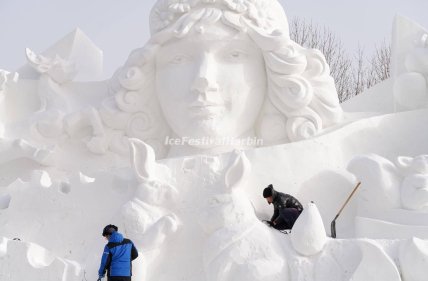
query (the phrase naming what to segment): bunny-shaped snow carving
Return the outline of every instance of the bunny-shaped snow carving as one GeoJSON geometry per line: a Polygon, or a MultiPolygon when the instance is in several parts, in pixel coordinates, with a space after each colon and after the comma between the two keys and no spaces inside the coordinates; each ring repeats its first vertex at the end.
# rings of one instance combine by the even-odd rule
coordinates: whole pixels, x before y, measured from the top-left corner
{"type": "Polygon", "coordinates": [[[209,200],[207,210],[201,215],[200,224],[209,236],[204,246],[204,266],[207,280],[211,281],[244,280],[248,281],[271,280],[288,280],[288,267],[283,255],[281,247],[276,240],[275,233],[256,218],[252,204],[241,190],[250,171],[250,163],[243,153],[235,158],[225,175],[225,186],[219,188],[209,200]]]}
{"type": "Polygon", "coordinates": [[[177,231],[179,224],[177,217],[171,212],[171,208],[174,198],[178,192],[174,187],[159,179],[164,177],[168,178],[167,173],[170,171],[165,167],[156,163],[153,149],[143,142],[137,139],[130,139],[130,145],[132,164],[139,183],[134,198],[127,203],[122,207],[121,214],[124,227],[124,232],[129,238],[133,240],[142,257],[137,260],[137,264],[134,267],[134,276],[142,280],[151,280],[148,276],[147,268],[151,267],[155,261],[155,258],[161,250],[161,246],[171,234],[177,231]]]}

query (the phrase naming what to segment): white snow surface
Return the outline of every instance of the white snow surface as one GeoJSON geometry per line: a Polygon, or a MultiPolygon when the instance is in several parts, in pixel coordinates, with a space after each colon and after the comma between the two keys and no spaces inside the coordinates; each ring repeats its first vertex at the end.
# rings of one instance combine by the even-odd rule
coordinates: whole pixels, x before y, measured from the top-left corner
{"type": "MultiPolygon", "coordinates": [[[[182,124],[190,123],[191,134],[211,129],[209,120],[216,118],[219,104],[198,104],[191,109],[201,120],[188,121],[177,114],[164,109],[175,105],[169,100],[159,105],[141,89],[152,85],[150,63],[133,65],[146,60],[165,38],[154,34],[146,49],[137,50],[111,81],[75,82],[75,77],[95,77],[101,67],[101,53],[81,31],[76,31],[41,55],[27,50],[28,64],[18,73],[0,72],[0,281],[43,281],[96,280],[100,260],[105,241],[101,234],[103,227],[111,223],[119,226],[119,231],[135,242],[140,257],[133,262],[133,280],[173,281],[284,280],[342,281],[346,280],[413,281],[425,280],[428,256],[428,129],[427,87],[410,87],[408,97],[403,90],[416,76],[419,82],[427,79],[427,64],[414,62],[413,58],[428,59],[428,32],[406,19],[397,18],[393,54],[397,67],[392,78],[340,106],[333,97],[329,74],[316,68],[329,69],[320,53],[294,45],[292,71],[297,71],[291,80],[270,77],[283,83],[308,78],[301,83],[329,93],[331,97],[318,97],[308,90],[303,100],[280,96],[286,86],[278,86],[263,106],[250,102],[245,104],[259,109],[266,119],[261,122],[249,111],[220,128],[232,133],[240,132],[250,119],[271,136],[270,143],[260,147],[209,148],[198,146],[185,148],[172,159],[169,149],[154,137],[165,134],[163,125],[166,121],[179,136],[182,124]],[[262,196],[262,191],[268,184],[299,199],[305,208],[289,235],[268,227],[262,221],[270,218],[273,211],[262,196]],[[330,224],[358,181],[362,184],[336,221],[337,240],[330,237],[330,224]],[[72,63],[73,59],[84,63],[81,67],[72,63]],[[290,114],[290,107],[300,109],[290,114]]],[[[273,17],[272,23],[258,22],[261,26],[246,29],[267,53],[272,70],[279,70],[288,53],[280,53],[283,58],[269,52],[282,40],[289,42],[284,36],[268,41],[280,33],[263,33],[273,25],[286,29],[282,23],[286,18],[273,1],[267,10],[273,17]]],[[[236,20],[243,7],[228,3],[225,19],[239,27],[247,19],[236,20]]],[[[174,7],[163,12],[171,13],[169,20],[179,20],[178,15],[192,11],[193,7],[176,2],[174,7]]],[[[169,24],[158,12],[152,19],[154,33],[168,30],[169,24]]],[[[173,93],[183,87],[189,71],[176,77],[181,83],[160,85],[167,92],[173,93]]],[[[210,36],[236,36],[232,31],[217,23],[210,36]]],[[[220,13],[214,9],[207,13],[198,11],[191,16],[206,16],[209,22],[218,20],[220,13]]],[[[185,57],[176,56],[163,73],[173,70],[185,57]]],[[[208,82],[199,77],[191,88],[206,87],[208,82]]],[[[204,27],[199,26],[187,36],[204,35],[204,27]]],[[[200,70],[208,69],[206,61],[202,61],[200,70]]],[[[250,69],[256,74],[264,73],[264,69],[250,69]]],[[[200,1],[203,7],[215,1],[200,1]]],[[[162,12],[164,2],[160,1],[157,7],[162,12]]],[[[232,53],[233,59],[240,58],[242,54],[232,53]]],[[[256,81],[247,81],[249,85],[258,85],[256,81]]],[[[215,72],[211,70],[203,74],[209,76],[215,72]]],[[[224,108],[223,115],[232,116],[224,108]]]]}

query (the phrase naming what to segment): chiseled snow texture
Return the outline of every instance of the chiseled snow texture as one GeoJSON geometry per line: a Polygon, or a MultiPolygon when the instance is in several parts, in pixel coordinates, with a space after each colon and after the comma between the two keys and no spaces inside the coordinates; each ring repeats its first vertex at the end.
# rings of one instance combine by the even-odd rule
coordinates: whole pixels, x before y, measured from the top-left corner
{"type": "Polygon", "coordinates": [[[399,252],[399,263],[401,268],[403,280],[418,281],[422,281],[427,280],[428,256],[428,240],[424,240],[414,237],[402,243],[399,252]]]}
{"type": "MultiPolygon", "coordinates": [[[[348,125],[337,131],[307,141],[246,151],[245,155],[251,165],[251,173],[245,173],[246,181],[235,191],[226,190],[226,172],[236,160],[236,155],[232,153],[215,156],[197,156],[165,160],[158,162],[163,168],[151,169],[166,182],[137,180],[135,167],[140,167],[140,176],[146,162],[142,158],[134,168],[110,169],[104,165],[103,156],[97,156],[101,170],[93,165],[96,158],[81,158],[78,163],[75,156],[84,154],[78,149],[70,150],[72,155],[60,150],[61,159],[56,159],[58,166],[44,168],[26,159],[16,161],[0,168],[3,176],[2,205],[0,212],[0,235],[11,238],[17,237],[40,245],[59,257],[76,261],[84,268],[88,280],[97,278],[97,269],[104,242],[100,234],[102,227],[109,223],[116,223],[124,234],[135,241],[143,254],[135,263],[135,278],[139,278],[138,270],[150,264],[147,280],[165,281],[176,280],[198,281],[207,279],[220,261],[238,269],[229,275],[236,280],[238,272],[256,275],[270,269],[270,264],[284,265],[283,269],[291,280],[349,280],[361,261],[362,256],[356,240],[329,239],[320,253],[310,257],[302,256],[295,251],[289,236],[284,235],[261,224],[258,219],[269,219],[273,210],[261,196],[262,189],[271,182],[278,190],[296,195],[305,205],[312,200],[316,202],[326,229],[353,187],[355,179],[348,175],[345,168],[353,155],[373,152],[393,158],[396,150],[403,151],[403,155],[418,155],[428,151],[428,131],[418,129],[428,122],[427,110],[422,110],[368,118],[348,125]],[[177,217],[180,221],[177,231],[168,232],[159,249],[145,250],[139,235],[133,232],[133,223],[138,222],[140,217],[126,216],[136,212],[124,212],[125,218],[118,216],[123,206],[131,206],[131,211],[142,206],[154,212],[144,212],[144,217],[158,214],[172,218],[177,217]],[[137,198],[154,188],[171,185],[177,190],[171,203],[158,205],[148,204],[137,198]],[[238,234],[246,234],[242,239],[236,239],[233,248],[227,248],[220,256],[225,260],[217,259],[210,263],[211,250],[206,250],[208,241],[224,242],[212,238],[215,233],[229,241],[238,234]],[[208,233],[201,223],[206,211],[213,221],[208,224],[208,233]],[[244,269],[251,258],[258,264],[252,273],[244,269]],[[209,215],[209,204],[213,196],[216,216],[209,215]],[[270,263],[263,263],[261,258],[269,252],[270,263]],[[258,256],[247,249],[259,249],[259,253],[268,252],[258,256]],[[10,177],[17,175],[23,179],[12,181],[10,177]],[[238,218],[245,219],[241,224],[235,223],[238,218]],[[403,133],[413,137],[401,139],[403,133]],[[169,173],[159,172],[169,168],[169,173]],[[225,223],[231,227],[221,228],[225,223]],[[170,180],[167,174],[174,175],[170,180]],[[11,170],[16,172],[7,174],[11,170]]],[[[356,210],[355,201],[351,201],[337,222],[337,232],[339,237],[353,236],[352,227],[356,210]]],[[[160,229],[172,226],[171,220],[167,219],[156,228],[147,220],[147,231],[160,229]]],[[[397,255],[392,252],[389,258],[396,259],[397,255]]],[[[57,281],[53,278],[43,281],[57,281]]]]}
{"type": "Polygon", "coordinates": [[[209,205],[199,222],[208,235],[208,239],[204,243],[203,256],[206,280],[215,281],[238,280],[288,280],[288,267],[280,241],[275,234],[256,218],[251,203],[240,189],[243,187],[250,172],[251,166],[246,156],[242,154],[237,156],[225,173],[225,188],[222,188],[209,199],[209,205]]]}
{"type": "Polygon", "coordinates": [[[428,211],[428,155],[420,155],[415,157],[399,157],[397,161],[399,167],[403,170],[404,178],[401,185],[401,199],[403,208],[410,210],[424,211],[428,211]]]}
{"type": "MultiPolygon", "coordinates": [[[[133,112],[105,112],[113,108],[106,106],[100,111],[113,119],[102,121],[96,109],[107,90],[107,83],[65,83],[59,86],[49,74],[41,74],[38,80],[24,79],[16,83],[8,80],[9,75],[2,71],[0,83],[0,98],[4,98],[0,115],[0,238],[0,255],[1,281],[21,281],[96,280],[99,263],[105,241],[101,234],[102,227],[110,223],[116,224],[124,235],[133,240],[141,255],[134,263],[134,280],[165,281],[183,280],[190,281],[283,280],[326,281],[361,280],[400,281],[400,272],[406,281],[422,280],[427,267],[426,240],[395,240],[428,233],[423,224],[427,220],[421,203],[418,211],[401,209],[400,188],[413,186],[411,180],[400,186],[400,177],[390,172],[395,168],[390,162],[400,156],[426,155],[428,148],[428,108],[393,113],[392,82],[387,82],[369,94],[346,103],[353,111],[364,111],[370,102],[370,95],[383,94],[375,97],[376,102],[370,109],[375,113],[359,112],[347,114],[344,122],[313,138],[297,142],[257,148],[241,153],[230,152],[218,155],[197,155],[156,161],[152,148],[138,140],[132,139],[130,149],[122,131],[115,131],[133,112]],[[294,195],[304,204],[314,201],[302,215],[291,235],[285,235],[263,224],[260,220],[270,218],[273,210],[261,196],[263,188],[271,182],[277,190],[294,195]],[[349,194],[359,175],[364,185],[356,199],[351,201],[336,222],[338,238],[353,238],[363,229],[367,239],[329,239],[324,232],[349,194]],[[356,166],[353,175],[346,168],[355,155],[378,155],[356,166]],[[365,192],[370,193],[377,201],[362,210],[358,206],[365,192]],[[111,125],[109,139],[104,135],[104,121],[111,125]],[[394,185],[384,186],[375,180],[386,180],[394,185]],[[397,218],[396,224],[388,222],[387,218],[397,218]],[[404,229],[395,233],[397,226],[404,229]],[[390,238],[376,241],[372,238],[390,238]]],[[[27,52],[32,68],[60,67],[59,72],[52,72],[68,81],[73,75],[70,56],[62,54],[60,60],[49,54],[27,52]]],[[[70,47],[67,42],[84,42],[82,47],[97,52],[90,42],[77,32],[58,45],[70,47]]],[[[133,90],[130,95],[112,97],[102,105],[115,105],[114,99],[132,99],[133,90]]],[[[135,126],[145,125],[143,114],[137,114],[135,126]]],[[[100,57],[95,55],[93,65],[97,71],[100,57]]],[[[78,57],[85,54],[76,48],[78,57]]],[[[125,130],[135,130],[133,126],[127,126],[125,130]]]]}
{"type": "Polygon", "coordinates": [[[401,279],[400,274],[394,262],[385,252],[375,241],[360,241],[360,245],[363,257],[357,269],[354,273],[350,280],[351,281],[364,281],[368,280],[387,281],[400,281],[401,279]]]}
{"type": "MultiPolygon", "coordinates": [[[[55,44],[42,53],[43,56],[48,57],[54,57],[57,55],[63,59],[73,61],[78,66],[79,70],[75,79],[78,81],[94,81],[99,79],[102,77],[103,67],[103,51],[98,48],[87,36],[83,31],[77,28],[75,30],[66,35],[55,43],[55,44]]],[[[38,73],[33,70],[27,63],[18,70],[22,78],[28,79],[37,77],[38,73]]]]}
{"type": "Polygon", "coordinates": [[[39,245],[34,243],[17,240],[11,240],[1,236],[0,241],[0,280],[4,281],[23,280],[47,280],[70,281],[81,281],[84,277],[84,273],[80,266],[77,262],[57,257],[55,255],[39,245]]]}
{"type": "Polygon", "coordinates": [[[412,110],[428,106],[428,88],[427,84],[428,62],[428,30],[408,19],[400,16],[396,16],[395,20],[392,39],[392,48],[391,71],[394,81],[393,92],[396,110],[400,111],[407,110],[412,110]]]}
{"type": "Polygon", "coordinates": [[[367,237],[374,239],[405,239],[411,237],[416,237],[424,239],[428,239],[428,226],[426,226],[427,220],[427,215],[425,214],[417,216],[419,220],[417,223],[413,224],[398,223],[390,222],[393,218],[398,219],[405,220],[407,216],[412,215],[413,211],[404,213],[395,211],[385,213],[382,219],[378,218],[370,218],[378,216],[365,217],[355,216],[355,236],[360,238],[367,237]]]}
{"type": "Polygon", "coordinates": [[[378,155],[369,154],[367,155],[361,155],[353,158],[348,165],[348,170],[352,173],[362,182],[360,190],[355,197],[358,206],[355,221],[355,233],[357,237],[384,238],[409,238],[413,236],[428,239],[428,159],[427,155],[419,155],[415,157],[408,157],[401,156],[396,158],[396,163],[378,155]]]}
{"type": "Polygon", "coordinates": [[[318,209],[314,203],[309,203],[303,211],[295,223],[293,227],[291,235],[291,239],[294,249],[299,253],[306,256],[314,255],[320,252],[323,248],[327,240],[327,237],[322,218],[318,210],[318,209]]]}

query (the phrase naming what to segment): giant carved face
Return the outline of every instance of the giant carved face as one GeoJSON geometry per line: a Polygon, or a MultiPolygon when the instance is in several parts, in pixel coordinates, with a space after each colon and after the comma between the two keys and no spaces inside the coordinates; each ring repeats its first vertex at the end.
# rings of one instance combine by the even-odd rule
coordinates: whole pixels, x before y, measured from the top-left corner
{"type": "Polygon", "coordinates": [[[166,119],[174,133],[180,137],[202,138],[237,137],[251,135],[266,93],[266,72],[262,52],[247,35],[218,22],[214,24],[194,27],[185,37],[171,40],[162,46],[156,57],[156,87],[159,100],[166,119]]]}

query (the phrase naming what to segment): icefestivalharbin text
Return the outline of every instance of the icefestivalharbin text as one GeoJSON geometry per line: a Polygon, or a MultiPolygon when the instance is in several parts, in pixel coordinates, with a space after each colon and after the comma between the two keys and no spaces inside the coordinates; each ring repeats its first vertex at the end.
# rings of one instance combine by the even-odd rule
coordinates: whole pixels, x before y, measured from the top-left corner
{"type": "Polygon", "coordinates": [[[225,137],[211,138],[213,137],[192,138],[188,137],[174,138],[170,138],[168,135],[165,139],[165,145],[174,146],[186,145],[195,146],[229,146],[248,147],[252,147],[263,146],[263,139],[259,139],[256,137],[237,138],[225,137]]]}

